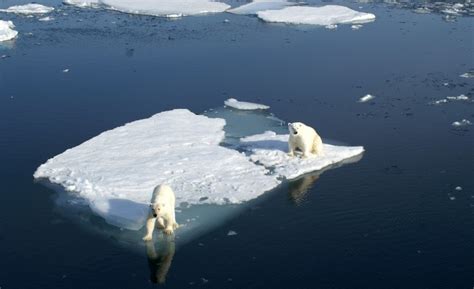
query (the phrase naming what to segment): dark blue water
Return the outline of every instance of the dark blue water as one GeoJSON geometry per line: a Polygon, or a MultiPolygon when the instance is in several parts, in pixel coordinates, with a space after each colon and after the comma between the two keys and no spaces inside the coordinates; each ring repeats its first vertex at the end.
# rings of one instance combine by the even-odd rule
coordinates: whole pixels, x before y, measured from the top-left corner
{"type": "MultiPolygon", "coordinates": [[[[473,18],[466,16],[447,23],[439,13],[415,14],[412,10],[380,4],[348,3],[352,7],[375,13],[378,19],[355,32],[345,25],[333,30],[321,28],[267,24],[253,17],[224,14],[168,20],[96,10],[83,10],[61,5],[58,1],[47,1],[62,10],[52,13],[56,20],[42,23],[33,18],[1,14],[0,19],[12,19],[21,35],[0,50],[0,97],[0,288],[155,288],[152,282],[166,275],[165,288],[437,288],[472,288],[474,284],[474,126],[453,129],[452,122],[467,119],[474,123],[474,102],[454,102],[436,106],[428,104],[433,100],[464,94],[474,98],[474,79],[459,78],[461,74],[474,68],[473,18]],[[92,216],[57,206],[57,192],[33,181],[32,173],[49,158],[106,130],[165,110],[185,107],[197,113],[219,106],[231,96],[239,99],[266,103],[277,117],[287,121],[301,121],[315,126],[323,137],[365,147],[366,152],[359,162],[285,184],[219,227],[177,249],[167,242],[163,248],[133,250],[120,240],[97,231],[121,231],[96,219],[95,231],[88,228],[92,216]],[[358,98],[368,93],[377,95],[373,102],[357,103],[358,98]],[[226,236],[230,230],[237,232],[236,236],[226,236]]],[[[0,1],[1,8],[19,1],[0,1]]]]}

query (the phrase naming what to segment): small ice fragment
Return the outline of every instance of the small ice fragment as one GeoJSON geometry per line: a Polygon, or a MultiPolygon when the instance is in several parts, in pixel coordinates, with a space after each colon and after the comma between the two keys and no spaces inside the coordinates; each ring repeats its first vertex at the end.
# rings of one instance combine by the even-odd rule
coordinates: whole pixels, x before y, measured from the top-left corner
{"type": "MultiPolygon", "coordinates": [[[[100,0],[64,0],[63,3],[66,4],[82,8],[87,8],[85,7],[92,8],[96,8],[99,6],[100,2],[100,0]]],[[[63,15],[68,15],[65,13],[63,13],[63,15]]]]}
{"type": "Polygon", "coordinates": [[[65,73],[69,72],[69,68],[65,68],[67,69],[63,69],[62,72],[65,73]]]}
{"type": "Polygon", "coordinates": [[[52,12],[55,8],[46,6],[39,4],[31,3],[29,4],[12,6],[6,9],[0,9],[0,12],[13,13],[26,15],[37,14],[44,14],[52,12]]]}
{"type": "Polygon", "coordinates": [[[352,25],[351,28],[353,30],[358,30],[364,26],[360,25],[356,24],[357,25],[352,25]]]}
{"type": "Polygon", "coordinates": [[[446,97],[446,99],[451,100],[469,100],[469,97],[463,94],[462,94],[458,96],[450,96],[446,97]]]}
{"type": "Polygon", "coordinates": [[[474,71],[470,71],[465,73],[464,73],[460,75],[460,77],[467,78],[474,78],[474,71]]]}
{"type": "Polygon", "coordinates": [[[447,99],[439,99],[441,100],[437,100],[432,103],[435,104],[447,103],[447,99]]]}
{"type": "Polygon", "coordinates": [[[230,230],[227,234],[227,236],[232,236],[237,235],[237,232],[230,230]]]}
{"type": "Polygon", "coordinates": [[[210,281],[208,279],[201,277],[202,284],[203,283],[207,283],[210,281]]]}
{"type": "Polygon", "coordinates": [[[228,98],[224,103],[226,106],[241,110],[262,110],[269,109],[269,106],[261,104],[249,102],[239,101],[238,100],[233,98],[228,98]]]}
{"type": "Polygon", "coordinates": [[[375,96],[370,94],[368,94],[364,96],[359,99],[359,102],[363,102],[361,103],[369,101],[375,98],[375,96]]]}
{"type": "Polygon", "coordinates": [[[335,24],[329,24],[331,25],[326,25],[325,28],[330,29],[337,29],[338,26],[335,24]]]}
{"type": "Polygon", "coordinates": [[[461,191],[462,189],[462,187],[460,186],[458,186],[454,189],[457,191],[461,191]]]}
{"type": "Polygon", "coordinates": [[[40,18],[37,20],[44,22],[55,20],[53,19],[55,18],[48,16],[40,18]]]}
{"type": "Polygon", "coordinates": [[[450,196],[449,199],[453,201],[453,200],[457,200],[456,199],[454,196],[450,196]]]}
{"type": "Polygon", "coordinates": [[[230,21],[228,19],[224,19],[223,23],[224,22],[225,23],[229,23],[230,21]]]}
{"type": "Polygon", "coordinates": [[[472,124],[469,120],[465,119],[460,120],[462,121],[456,121],[452,123],[452,126],[458,127],[463,126],[472,125],[472,124]]]}

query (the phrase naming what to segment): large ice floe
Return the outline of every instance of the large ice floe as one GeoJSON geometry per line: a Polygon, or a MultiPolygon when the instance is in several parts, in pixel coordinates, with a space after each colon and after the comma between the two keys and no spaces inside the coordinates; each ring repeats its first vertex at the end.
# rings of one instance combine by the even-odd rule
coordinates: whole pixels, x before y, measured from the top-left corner
{"type": "Polygon", "coordinates": [[[212,13],[218,13],[226,10],[231,7],[225,3],[206,0],[102,0],[101,2],[109,9],[116,10],[122,12],[134,14],[149,15],[153,16],[176,17],[194,15],[212,13]]]}
{"type": "Polygon", "coordinates": [[[12,21],[8,21],[0,20],[0,41],[6,41],[10,40],[14,38],[18,35],[18,32],[12,28],[15,28],[14,23],[13,25],[12,21]]]}
{"type": "Polygon", "coordinates": [[[293,2],[289,2],[285,0],[254,0],[254,1],[226,11],[227,12],[235,14],[248,15],[256,15],[258,12],[268,10],[275,10],[284,8],[288,6],[292,6],[298,4],[293,2]]]}
{"type": "Polygon", "coordinates": [[[287,139],[286,124],[265,110],[239,110],[224,107],[209,110],[203,115],[197,115],[183,108],[159,113],[149,118],[135,121],[105,132],[50,159],[36,170],[34,177],[58,190],[57,204],[66,211],[74,211],[80,206],[87,208],[113,226],[108,227],[97,221],[83,210],[75,215],[81,215],[81,222],[85,219],[89,220],[87,227],[91,229],[101,226],[96,230],[134,243],[140,240],[141,235],[127,230],[117,230],[112,227],[139,230],[144,224],[153,188],[160,183],[168,183],[175,191],[177,203],[177,220],[182,226],[176,232],[176,238],[184,242],[238,214],[248,204],[263,200],[262,195],[280,186],[282,182],[316,170],[331,168],[334,163],[341,164],[354,161],[355,155],[361,157],[363,147],[348,147],[325,144],[325,156],[307,159],[293,158],[286,156],[287,139]]]}
{"type": "Polygon", "coordinates": [[[101,2],[100,0],[64,0],[63,3],[74,6],[82,8],[94,8],[99,7],[99,6],[101,2]]]}
{"type": "Polygon", "coordinates": [[[0,9],[0,12],[12,13],[28,15],[35,14],[44,14],[52,12],[55,9],[52,7],[46,6],[39,4],[33,3],[29,3],[31,4],[18,5],[12,6],[5,9],[0,9]]]}
{"type": "Polygon", "coordinates": [[[293,179],[310,172],[320,170],[326,167],[362,154],[365,149],[361,146],[356,146],[352,147],[323,144],[323,155],[311,157],[305,159],[298,157],[291,157],[287,155],[289,134],[283,134],[279,135],[272,131],[267,131],[261,134],[245,137],[240,140],[250,153],[250,159],[255,162],[259,163],[272,170],[278,175],[287,179],[293,179]]]}
{"type": "Polygon", "coordinates": [[[370,13],[359,12],[344,6],[334,5],[328,5],[320,7],[298,6],[287,7],[280,10],[271,10],[261,11],[257,13],[258,17],[267,22],[276,22],[292,24],[304,24],[328,26],[339,24],[345,24],[366,23],[375,20],[375,15],[370,13]]]}
{"type": "Polygon", "coordinates": [[[249,102],[241,101],[237,101],[239,100],[232,98],[228,98],[224,103],[226,106],[241,110],[262,110],[269,109],[269,106],[261,104],[249,102]]]}

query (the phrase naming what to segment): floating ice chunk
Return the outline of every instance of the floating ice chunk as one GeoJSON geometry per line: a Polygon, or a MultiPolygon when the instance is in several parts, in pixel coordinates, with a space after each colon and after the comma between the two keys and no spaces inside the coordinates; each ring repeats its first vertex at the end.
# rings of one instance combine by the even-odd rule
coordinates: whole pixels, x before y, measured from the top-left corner
{"type": "Polygon", "coordinates": [[[474,73],[473,71],[469,71],[469,72],[464,73],[460,75],[460,77],[467,78],[474,78],[474,73]]]}
{"type": "Polygon", "coordinates": [[[291,24],[305,24],[320,25],[324,26],[338,24],[363,23],[369,22],[375,20],[375,15],[370,13],[365,13],[356,11],[344,6],[334,5],[327,5],[320,7],[308,7],[299,6],[287,7],[280,10],[273,10],[261,11],[257,13],[258,17],[267,22],[279,22],[291,24]]]}
{"type": "Polygon", "coordinates": [[[460,120],[462,121],[456,121],[452,123],[452,126],[459,127],[463,126],[472,125],[472,124],[469,120],[465,119],[460,120]]]}
{"type": "Polygon", "coordinates": [[[66,4],[82,8],[87,8],[85,7],[92,8],[96,8],[100,6],[101,1],[99,0],[64,0],[64,2],[62,3],[66,4]]]}
{"type": "Polygon", "coordinates": [[[237,235],[237,232],[230,230],[227,234],[227,236],[232,236],[237,235]]]}
{"type": "Polygon", "coordinates": [[[462,189],[462,187],[460,186],[458,186],[454,189],[457,191],[461,191],[462,189]]]}
{"type": "Polygon", "coordinates": [[[368,94],[364,96],[359,99],[359,102],[367,102],[375,98],[375,96],[370,94],[368,94]]]}
{"type": "Polygon", "coordinates": [[[288,179],[293,179],[310,172],[320,170],[326,167],[360,155],[364,152],[364,148],[361,146],[352,147],[323,144],[324,155],[312,157],[305,159],[298,157],[291,157],[287,155],[288,147],[288,141],[289,135],[279,135],[272,131],[266,131],[265,133],[241,138],[241,142],[244,147],[250,154],[250,159],[255,162],[261,164],[267,168],[272,170],[281,177],[288,179]]]}
{"type": "Polygon", "coordinates": [[[36,170],[33,177],[46,179],[76,193],[87,201],[90,208],[111,224],[134,230],[139,229],[144,223],[152,191],[157,184],[166,183],[172,187],[176,195],[177,206],[181,203],[195,204],[212,203],[218,204],[239,203],[253,199],[281,183],[263,167],[253,163],[242,153],[218,145],[224,138],[223,128],[226,122],[222,119],[213,119],[195,114],[185,109],[179,109],[159,113],[147,119],[139,120],[105,132],[87,141],[52,158],[36,170]]]}
{"type": "Polygon", "coordinates": [[[54,18],[49,16],[44,17],[37,19],[40,21],[46,22],[54,20],[54,18]]]}
{"type": "Polygon", "coordinates": [[[421,7],[414,9],[415,14],[416,13],[423,14],[431,13],[432,11],[432,10],[426,7],[421,7]]]}
{"type": "Polygon", "coordinates": [[[330,25],[325,26],[325,28],[330,29],[337,29],[338,25],[334,24],[330,24],[330,25]]]}
{"type": "Polygon", "coordinates": [[[15,28],[15,27],[12,21],[6,21],[0,20],[0,41],[5,41],[10,40],[14,38],[18,35],[18,32],[12,29],[15,28]]]}
{"type": "Polygon", "coordinates": [[[26,14],[24,15],[33,14],[44,14],[52,12],[55,8],[46,6],[39,4],[31,3],[29,4],[12,6],[6,9],[0,9],[0,12],[14,13],[19,14],[26,14]]]}
{"type": "Polygon", "coordinates": [[[206,0],[103,0],[101,1],[107,8],[127,13],[136,14],[156,16],[173,17],[179,17],[183,16],[222,12],[231,7],[228,4],[206,0]]]}
{"type": "Polygon", "coordinates": [[[62,72],[64,73],[68,73],[70,71],[69,68],[65,68],[67,69],[63,69],[62,72]]]}
{"type": "Polygon", "coordinates": [[[262,110],[269,109],[269,106],[266,105],[249,102],[237,101],[239,100],[232,98],[228,98],[224,103],[226,106],[241,110],[262,110]]]}
{"type": "Polygon", "coordinates": [[[226,11],[231,13],[245,15],[256,15],[258,12],[268,10],[276,10],[284,8],[288,6],[296,5],[296,3],[289,2],[285,0],[254,0],[253,2],[246,4],[240,6],[226,11]]]}
{"type": "Polygon", "coordinates": [[[363,27],[363,25],[359,25],[355,24],[357,25],[352,25],[351,28],[353,30],[358,30],[363,27]]]}
{"type": "Polygon", "coordinates": [[[458,96],[449,96],[445,98],[448,100],[469,100],[469,97],[463,94],[462,94],[458,96]]]}

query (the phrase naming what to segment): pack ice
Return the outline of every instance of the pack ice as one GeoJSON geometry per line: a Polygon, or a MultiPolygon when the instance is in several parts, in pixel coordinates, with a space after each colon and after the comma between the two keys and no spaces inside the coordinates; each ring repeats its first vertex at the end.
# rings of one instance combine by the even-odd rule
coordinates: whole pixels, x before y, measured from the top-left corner
{"type": "Polygon", "coordinates": [[[144,224],[153,188],[158,184],[167,183],[174,189],[178,208],[177,215],[178,222],[188,225],[177,231],[178,235],[189,235],[192,231],[201,230],[210,223],[216,222],[237,212],[240,204],[256,198],[279,185],[284,178],[291,179],[308,172],[321,169],[327,166],[362,153],[364,148],[325,145],[325,156],[311,159],[290,158],[286,156],[288,135],[281,135],[271,132],[249,136],[242,118],[250,118],[254,127],[262,126],[256,120],[260,119],[267,128],[271,123],[281,124],[269,115],[259,112],[223,109],[208,112],[217,117],[226,117],[229,121],[229,128],[232,139],[239,135],[238,145],[227,148],[220,145],[225,137],[224,127],[227,120],[195,114],[183,108],[159,113],[149,118],[135,121],[105,132],[50,159],[38,168],[34,174],[35,179],[45,179],[82,198],[93,212],[104,218],[109,224],[133,230],[139,230],[144,224]],[[200,221],[192,222],[185,218],[193,219],[201,216],[200,221]]]}
{"type": "Polygon", "coordinates": [[[12,13],[29,15],[30,14],[44,14],[52,12],[55,9],[52,7],[50,7],[39,4],[33,3],[29,3],[31,4],[18,5],[12,6],[6,9],[0,9],[0,12],[12,13]]]}
{"type": "Polygon", "coordinates": [[[18,33],[18,32],[13,29],[15,27],[12,21],[8,21],[0,20],[0,41],[5,41],[10,40],[16,37],[18,33]]]}
{"type": "Polygon", "coordinates": [[[375,15],[370,13],[359,12],[344,6],[334,5],[328,5],[320,7],[298,6],[287,7],[280,10],[271,10],[261,11],[257,13],[258,17],[267,22],[276,22],[292,24],[306,24],[328,26],[339,24],[345,24],[366,23],[375,20],[375,15]]]}

